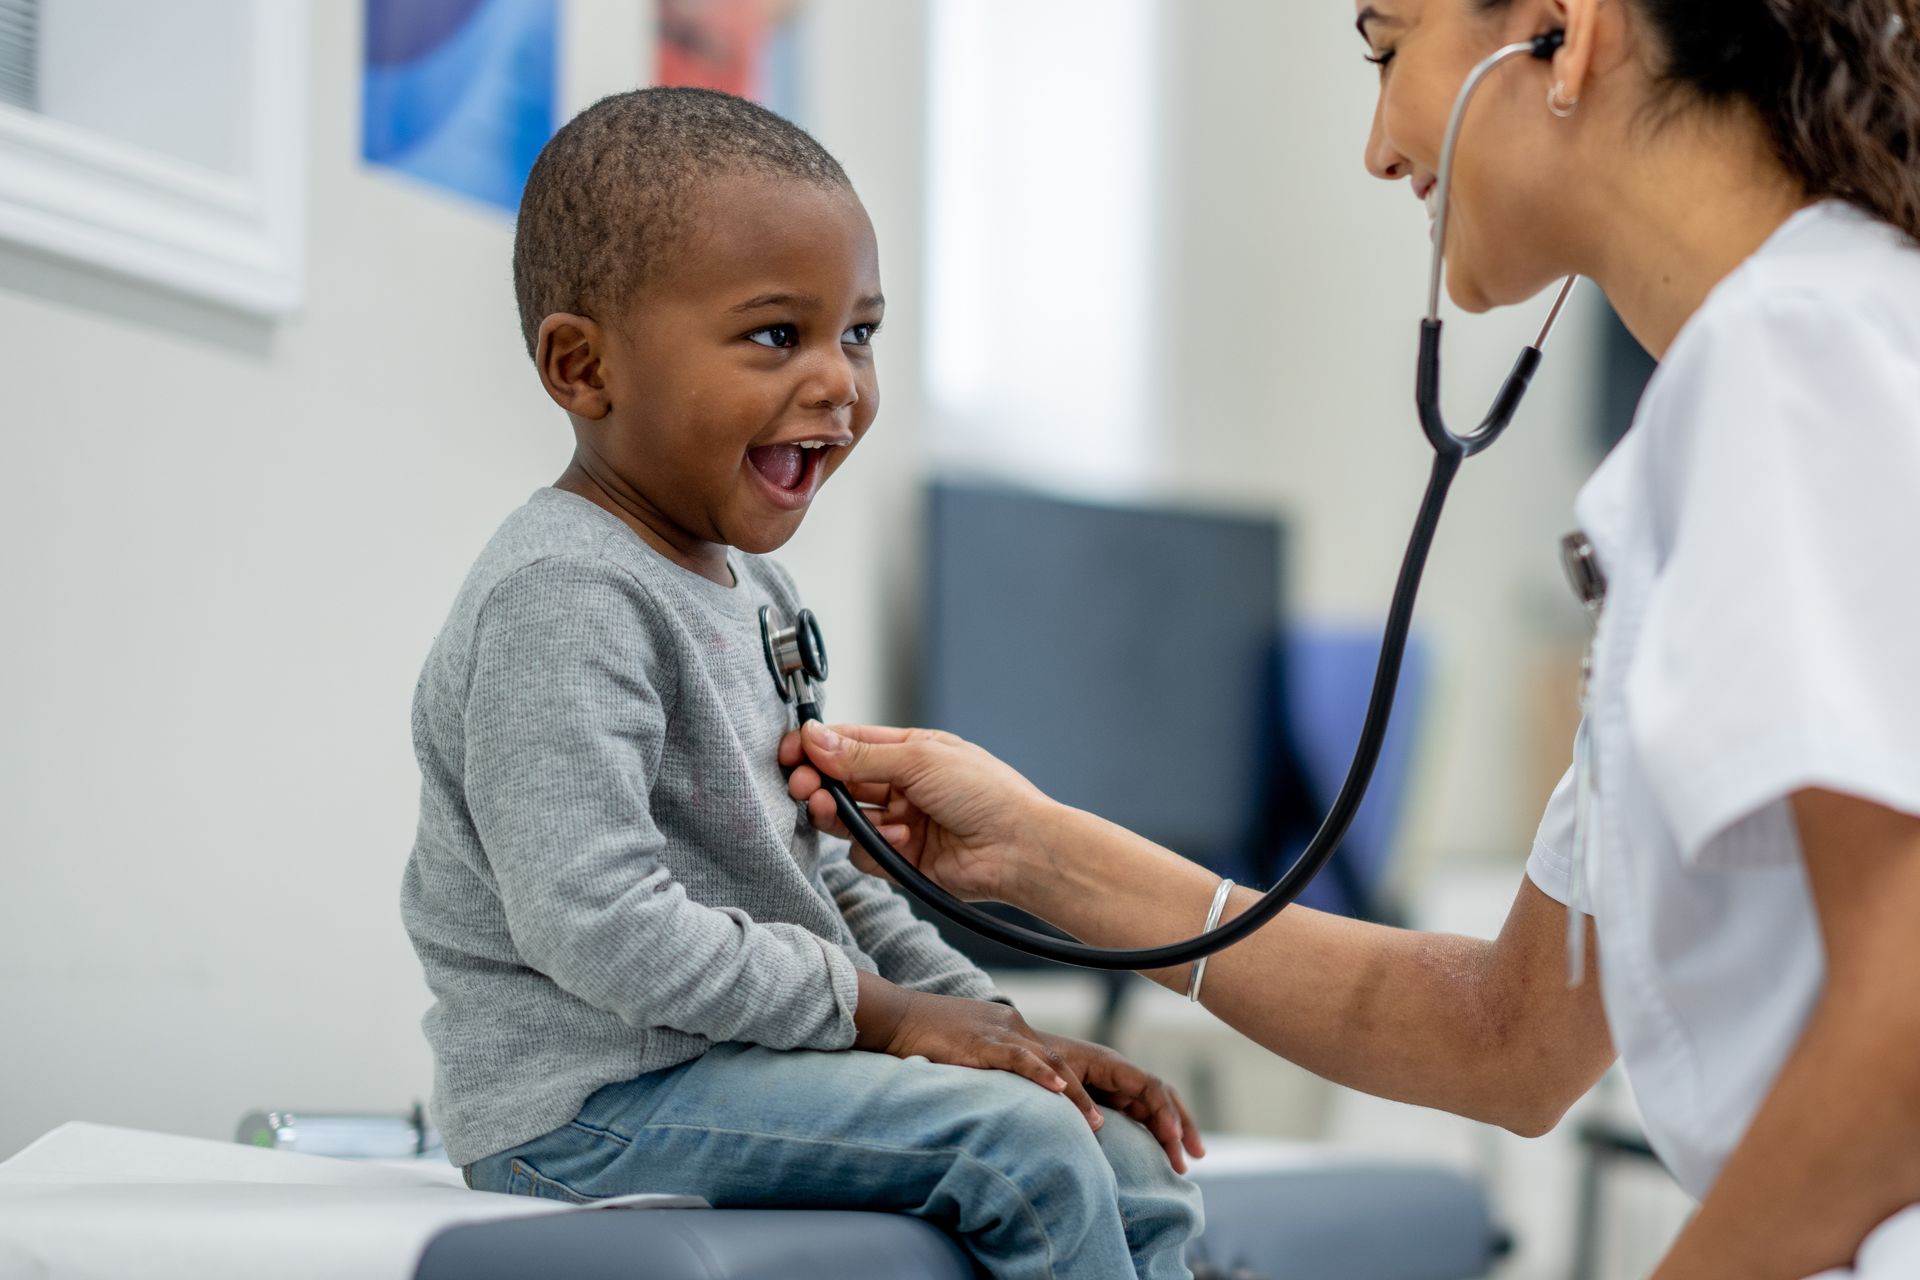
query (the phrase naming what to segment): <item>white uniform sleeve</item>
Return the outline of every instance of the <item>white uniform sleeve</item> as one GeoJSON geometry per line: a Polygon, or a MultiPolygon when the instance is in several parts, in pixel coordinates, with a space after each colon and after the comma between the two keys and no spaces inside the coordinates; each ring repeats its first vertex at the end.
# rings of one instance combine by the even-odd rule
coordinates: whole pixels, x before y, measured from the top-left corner
{"type": "Polygon", "coordinates": [[[1673,515],[1668,554],[1657,570],[1625,692],[1629,728],[1652,793],[1685,859],[1697,865],[1739,865],[1778,859],[1798,846],[1774,829],[1791,818],[1780,802],[1798,790],[1819,786],[1920,815],[1920,453],[1920,359],[1896,346],[1883,325],[1815,296],[1755,296],[1717,316],[1709,329],[1685,335],[1685,376],[1672,380],[1673,412],[1690,426],[1662,467],[1674,486],[1656,505],[1673,515]]]}
{"type": "Polygon", "coordinates": [[[1548,801],[1527,861],[1527,875],[1542,892],[1564,906],[1569,901],[1575,808],[1575,776],[1571,767],[1556,785],[1548,801]]]}

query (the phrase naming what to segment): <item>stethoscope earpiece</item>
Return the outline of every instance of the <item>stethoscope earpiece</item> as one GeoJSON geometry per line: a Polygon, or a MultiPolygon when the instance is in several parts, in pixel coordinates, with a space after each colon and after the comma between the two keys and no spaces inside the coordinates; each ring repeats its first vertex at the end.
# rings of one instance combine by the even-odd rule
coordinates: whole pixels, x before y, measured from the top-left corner
{"type": "Polygon", "coordinates": [[[1566,40],[1566,31],[1562,28],[1547,32],[1533,38],[1531,42],[1531,56],[1536,59],[1549,62],[1564,45],[1566,40]]]}

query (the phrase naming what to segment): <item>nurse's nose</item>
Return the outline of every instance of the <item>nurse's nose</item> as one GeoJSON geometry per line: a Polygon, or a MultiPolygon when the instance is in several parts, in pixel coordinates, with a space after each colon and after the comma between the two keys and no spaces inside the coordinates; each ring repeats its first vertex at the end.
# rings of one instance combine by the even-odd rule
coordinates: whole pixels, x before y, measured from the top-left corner
{"type": "Polygon", "coordinates": [[[1367,145],[1365,159],[1367,169],[1376,178],[1393,181],[1409,176],[1412,171],[1411,162],[1394,148],[1388,140],[1380,119],[1380,113],[1377,107],[1367,145]]]}

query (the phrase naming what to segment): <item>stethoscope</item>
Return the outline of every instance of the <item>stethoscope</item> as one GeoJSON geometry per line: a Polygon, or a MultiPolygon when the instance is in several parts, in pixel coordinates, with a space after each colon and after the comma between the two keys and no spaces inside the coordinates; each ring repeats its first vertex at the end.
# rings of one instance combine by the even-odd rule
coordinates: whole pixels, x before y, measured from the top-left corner
{"type": "MultiPolygon", "coordinates": [[[[1555,31],[1496,50],[1471,70],[1455,102],[1444,137],[1440,163],[1428,310],[1421,327],[1416,385],[1417,415],[1436,456],[1394,590],[1361,734],[1348,773],[1321,826],[1292,865],[1255,905],[1226,923],[1185,941],[1137,949],[1099,948],[1041,933],[997,918],[951,895],[886,843],[841,782],[822,777],[848,832],[888,874],[933,911],[990,939],[1038,957],[1093,969],[1140,970],[1177,967],[1198,961],[1249,936],[1295,899],[1321,870],[1344,837],[1363,800],[1384,741],[1422,575],[1449,488],[1465,459],[1489,448],[1509,426],[1542,359],[1542,349],[1574,285],[1572,276],[1563,285],[1535,342],[1521,352],[1484,419],[1470,434],[1456,434],[1446,426],[1440,405],[1440,299],[1455,150],[1468,106],[1480,86],[1496,68],[1519,56],[1549,61],[1564,42],[1565,31],[1555,31]]],[[[768,608],[759,613],[766,661],[782,699],[794,705],[797,723],[820,719],[818,688],[827,678],[827,655],[818,622],[810,610],[801,610],[792,625],[779,625],[768,608]]]]}

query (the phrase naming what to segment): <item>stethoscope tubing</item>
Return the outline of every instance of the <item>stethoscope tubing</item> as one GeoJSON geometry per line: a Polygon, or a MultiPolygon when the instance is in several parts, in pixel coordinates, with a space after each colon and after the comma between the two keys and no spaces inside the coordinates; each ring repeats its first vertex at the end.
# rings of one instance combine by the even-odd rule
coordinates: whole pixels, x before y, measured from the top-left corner
{"type": "MultiPolygon", "coordinates": [[[[1379,758],[1398,682],[1420,582],[1449,488],[1462,462],[1458,454],[1437,454],[1396,586],[1360,739],[1345,781],[1319,829],[1280,880],[1246,911],[1208,932],[1178,942],[1133,949],[1102,948],[1049,935],[998,918],[950,894],[885,841],[842,783],[823,776],[823,783],[851,837],[895,880],[935,912],[987,938],[1038,957],[1090,969],[1121,971],[1162,969],[1186,965],[1243,940],[1295,900],[1339,846],[1358,811],[1379,758]]],[[[800,722],[819,718],[816,705],[802,702],[799,707],[800,722]]]]}
{"type": "MultiPolygon", "coordinates": [[[[1318,830],[1281,878],[1245,911],[1213,929],[1184,940],[1140,948],[1102,948],[1046,934],[1003,920],[953,896],[885,841],[842,783],[823,774],[823,783],[850,835],[889,876],[938,914],[992,940],[1041,958],[1090,969],[1120,971],[1165,969],[1187,965],[1237,943],[1265,925],[1298,897],[1339,847],[1362,804],[1383,747],[1424,570],[1452,484],[1466,458],[1487,449],[1512,422],[1542,358],[1542,349],[1577,279],[1571,276],[1561,289],[1536,343],[1523,349],[1479,426],[1467,436],[1448,429],[1440,404],[1441,374],[1439,301],[1455,151],[1471,99],[1493,69],[1520,55],[1549,60],[1565,36],[1553,31],[1534,40],[1504,46],[1474,66],[1456,99],[1442,147],[1428,311],[1421,324],[1415,400],[1421,425],[1436,454],[1395,585],[1361,733],[1345,779],[1318,830]]],[[[802,696],[797,707],[800,723],[819,718],[817,702],[802,696]]]]}

